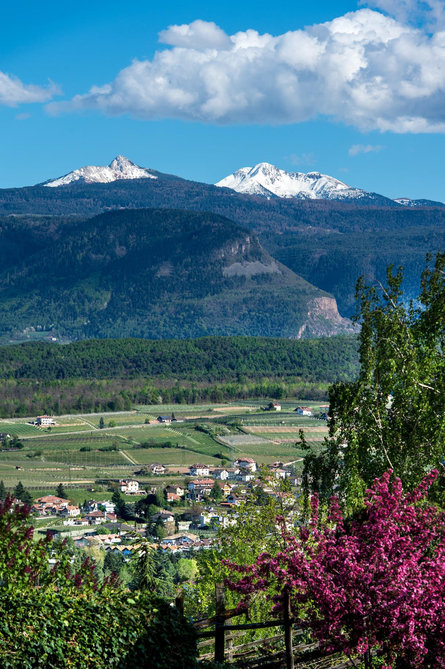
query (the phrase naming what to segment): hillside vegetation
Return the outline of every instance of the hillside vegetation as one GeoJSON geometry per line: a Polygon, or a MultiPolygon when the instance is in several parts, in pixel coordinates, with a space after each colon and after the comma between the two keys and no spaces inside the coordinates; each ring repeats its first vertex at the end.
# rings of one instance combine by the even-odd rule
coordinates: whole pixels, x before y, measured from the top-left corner
{"type": "Polygon", "coordinates": [[[42,380],[79,378],[88,379],[151,377],[186,379],[202,382],[262,378],[299,378],[309,381],[330,382],[354,378],[358,370],[357,338],[351,335],[309,340],[289,340],[274,338],[224,337],[208,337],[199,339],[158,341],[135,339],[86,340],[63,346],[38,342],[0,348],[0,378],[26,378],[42,380]]]}
{"type": "MultiPolygon", "coordinates": [[[[55,222],[44,218],[41,224],[29,222],[30,233],[38,246],[30,253],[28,244],[23,261],[7,264],[0,276],[0,340],[8,341],[12,335],[28,330],[56,330],[58,335],[70,339],[100,337],[184,338],[208,335],[240,335],[293,337],[336,334],[350,330],[350,324],[339,316],[335,302],[329,294],[316,288],[272,258],[252,233],[226,218],[214,214],[158,209],[154,210],[124,210],[105,213],[86,221],[74,219],[55,222]]],[[[19,245],[25,223],[11,221],[7,229],[10,247],[19,245]]]]}
{"type": "Polygon", "coordinates": [[[66,413],[129,410],[135,404],[177,403],[216,402],[236,399],[298,397],[325,399],[329,383],[341,380],[354,380],[358,370],[357,339],[351,336],[299,341],[279,339],[228,337],[173,341],[113,340],[80,341],[69,345],[31,343],[0,347],[0,417],[29,416],[42,413],[66,413]]]}

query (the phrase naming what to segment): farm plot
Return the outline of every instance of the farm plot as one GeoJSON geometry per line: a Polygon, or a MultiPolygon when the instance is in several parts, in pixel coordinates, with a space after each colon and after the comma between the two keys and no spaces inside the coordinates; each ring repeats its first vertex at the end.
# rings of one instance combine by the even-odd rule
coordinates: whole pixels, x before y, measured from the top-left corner
{"type": "Polygon", "coordinates": [[[77,450],[81,448],[102,448],[111,446],[115,442],[119,443],[120,439],[118,434],[110,434],[101,431],[99,432],[87,432],[84,434],[68,434],[52,435],[46,434],[34,439],[23,439],[23,443],[26,448],[35,449],[56,450],[60,449],[65,450],[77,450]]]}
{"type": "Polygon", "coordinates": [[[0,432],[8,434],[12,436],[22,437],[33,436],[39,436],[43,431],[36,426],[25,423],[12,422],[0,421],[0,432]]]}
{"type": "Polygon", "coordinates": [[[91,425],[81,422],[77,423],[73,423],[68,425],[64,424],[58,424],[55,426],[53,426],[49,429],[40,429],[39,432],[43,432],[46,434],[61,434],[87,431],[91,431],[91,425]]]}
{"type": "MultiPolygon", "coordinates": [[[[129,452],[133,460],[140,465],[148,465],[154,463],[161,463],[167,466],[171,465],[184,466],[190,465],[196,463],[200,455],[195,452],[186,449],[164,448],[151,448],[149,449],[134,449],[129,452]]],[[[206,454],[200,454],[205,463],[214,466],[221,466],[221,460],[206,454]]]]}
{"type": "Polygon", "coordinates": [[[162,442],[169,441],[175,441],[174,436],[166,427],[151,426],[147,425],[147,426],[125,428],[120,431],[118,430],[107,433],[110,435],[121,436],[124,440],[139,443],[146,441],[162,442]]]}
{"type": "Polygon", "coordinates": [[[302,428],[307,433],[319,435],[328,433],[328,428],[319,425],[315,426],[292,426],[288,425],[284,426],[278,425],[272,426],[265,425],[261,426],[246,426],[245,428],[248,432],[256,434],[261,433],[289,434],[289,433],[298,435],[299,432],[302,428]]]}
{"type": "Polygon", "coordinates": [[[160,404],[158,405],[138,405],[134,408],[139,411],[148,413],[156,417],[160,415],[164,415],[167,416],[172,414],[170,413],[175,413],[176,418],[178,418],[178,414],[185,417],[189,414],[194,415],[211,413],[215,408],[227,406],[223,404],[217,404],[213,405],[205,404],[160,404]]]}
{"type": "Polygon", "coordinates": [[[313,427],[321,427],[326,424],[314,417],[309,417],[299,416],[294,413],[288,414],[281,412],[276,414],[269,413],[261,414],[257,414],[250,416],[242,416],[242,424],[245,426],[276,426],[313,427]]]}
{"type": "Polygon", "coordinates": [[[329,432],[326,427],[323,431],[322,427],[298,427],[266,426],[250,426],[244,428],[245,431],[251,434],[268,439],[276,443],[279,442],[283,442],[294,443],[299,440],[299,435],[300,429],[304,431],[306,439],[313,441],[323,441],[329,432]]]}
{"type": "Polygon", "coordinates": [[[271,441],[259,435],[237,434],[235,435],[225,435],[219,438],[222,442],[228,446],[239,449],[254,444],[265,444],[271,445],[271,441]]]}

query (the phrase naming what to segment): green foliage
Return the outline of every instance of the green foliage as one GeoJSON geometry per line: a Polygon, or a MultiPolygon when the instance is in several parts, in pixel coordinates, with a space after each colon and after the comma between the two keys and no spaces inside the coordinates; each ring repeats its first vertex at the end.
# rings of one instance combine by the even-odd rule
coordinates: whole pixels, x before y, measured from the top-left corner
{"type": "Polygon", "coordinates": [[[56,496],[60,497],[61,498],[66,499],[67,497],[64,487],[62,483],[59,483],[56,490],[56,496]]]}
{"type": "Polygon", "coordinates": [[[105,572],[115,573],[119,575],[122,568],[125,562],[123,555],[121,553],[108,550],[105,555],[103,567],[105,572]]]}
{"type": "Polygon", "coordinates": [[[21,481],[20,480],[16,486],[15,485],[14,492],[14,497],[19,500],[25,504],[31,504],[33,500],[33,499],[29,492],[24,487],[21,481]]]}
{"type": "Polygon", "coordinates": [[[186,558],[180,558],[176,565],[177,574],[177,578],[181,584],[182,583],[188,581],[193,581],[198,573],[198,567],[196,559],[186,558]]]}
{"type": "Polygon", "coordinates": [[[211,337],[194,340],[163,341],[125,340],[90,340],[64,346],[39,343],[0,347],[0,377],[5,379],[0,385],[0,416],[27,416],[44,412],[55,414],[129,410],[135,404],[148,404],[159,401],[160,392],[165,403],[218,402],[263,397],[301,396],[310,399],[325,399],[329,382],[354,379],[358,370],[357,339],[351,336],[341,336],[328,339],[300,340],[236,337],[211,337]],[[147,383],[147,373],[153,380],[147,383]]]}
{"type": "Polygon", "coordinates": [[[140,669],[151,666],[161,669],[193,669],[196,663],[196,644],[194,632],[183,618],[163,600],[144,590],[132,592],[125,591],[113,577],[99,580],[94,566],[89,559],[77,566],[70,549],[61,542],[54,543],[47,539],[33,540],[33,530],[27,523],[26,511],[11,507],[11,499],[0,505],[0,663],[3,669],[32,669],[54,667],[62,669],[140,669]],[[55,560],[55,567],[50,566],[49,557],[55,560]]]}
{"type": "Polygon", "coordinates": [[[211,498],[216,502],[221,501],[223,497],[223,493],[220,486],[219,486],[217,481],[215,479],[215,481],[211,490],[210,493],[211,498]]]}
{"type": "MultiPolygon", "coordinates": [[[[223,558],[237,564],[251,564],[261,552],[267,551],[273,554],[279,549],[283,547],[280,532],[276,525],[276,515],[281,512],[280,506],[273,498],[269,497],[261,507],[253,500],[237,508],[238,519],[236,523],[225,528],[220,528],[218,532],[218,546],[208,550],[198,552],[196,558],[198,569],[198,574],[192,587],[185,590],[185,612],[197,618],[215,614],[215,585],[222,582],[231,575],[230,569],[222,563],[223,558]]],[[[260,595],[254,602],[251,610],[252,620],[266,619],[270,608],[264,596],[260,595]]],[[[228,608],[236,607],[241,598],[231,591],[226,591],[226,603],[228,608]]]]}
{"type": "MultiPolygon", "coordinates": [[[[388,468],[392,469],[409,490],[418,484],[432,467],[440,467],[445,451],[445,415],[443,409],[445,397],[445,364],[443,355],[445,339],[445,254],[438,254],[434,266],[430,266],[423,272],[421,292],[417,302],[407,306],[403,298],[401,269],[395,273],[389,267],[386,286],[370,287],[360,280],[357,291],[359,316],[362,326],[360,337],[360,376],[354,383],[340,383],[333,386],[330,392],[330,435],[325,452],[318,459],[310,455],[306,462],[306,472],[312,480],[312,486],[327,497],[337,485],[352,509],[358,504],[364,490],[388,468]]],[[[435,495],[443,495],[440,484],[436,484],[435,495]]]]}

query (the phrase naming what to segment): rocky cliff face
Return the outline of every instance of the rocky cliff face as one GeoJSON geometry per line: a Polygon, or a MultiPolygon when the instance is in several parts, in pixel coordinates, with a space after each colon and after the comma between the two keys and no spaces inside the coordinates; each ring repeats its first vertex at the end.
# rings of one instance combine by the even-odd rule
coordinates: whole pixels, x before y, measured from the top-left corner
{"type": "Polygon", "coordinates": [[[299,339],[305,336],[329,336],[339,334],[358,332],[358,326],[356,326],[348,319],[342,317],[338,311],[337,301],[332,297],[314,297],[308,304],[308,310],[307,319],[298,332],[296,338],[299,339]]]}

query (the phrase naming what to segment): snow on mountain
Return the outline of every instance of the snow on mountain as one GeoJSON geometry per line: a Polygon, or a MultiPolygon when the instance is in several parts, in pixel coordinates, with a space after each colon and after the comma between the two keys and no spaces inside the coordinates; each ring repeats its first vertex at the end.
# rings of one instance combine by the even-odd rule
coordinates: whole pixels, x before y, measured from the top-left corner
{"type": "Polygon", "coordinates": [[[430,206],[437,207],[441,207],[445,206],[443,202],[434,201],[425,199],[396,198],[394,201],[398,204],[407,207],[426,207],[430,206]]]}
{"type": "Polygon", "coordinates": [[[125,180],[146,178],[157,179],[148,169],[139,167],[122,155],[118,155],[108,166],[86,166],[75,170],[59,178],[47,182],[42,185],[49,187],[57,187],[69,184],[77,181],[81,181],[85,183],[109,183],[118,180],[125,180]]]}
{"type": "Polygon", "coordinates": [[[306,199],[328,199],[332,200],[349,199],[359,199],[365,197],[370,197],[370,194],[363,190],[351,187],[335,178],[317,172],[303,173],[288,172],[268,163],[258,163],[255,167],[248,167],[242,168],[218,182],[216,186],[230,188],[240,193],[270,197],[306,199]]]}

